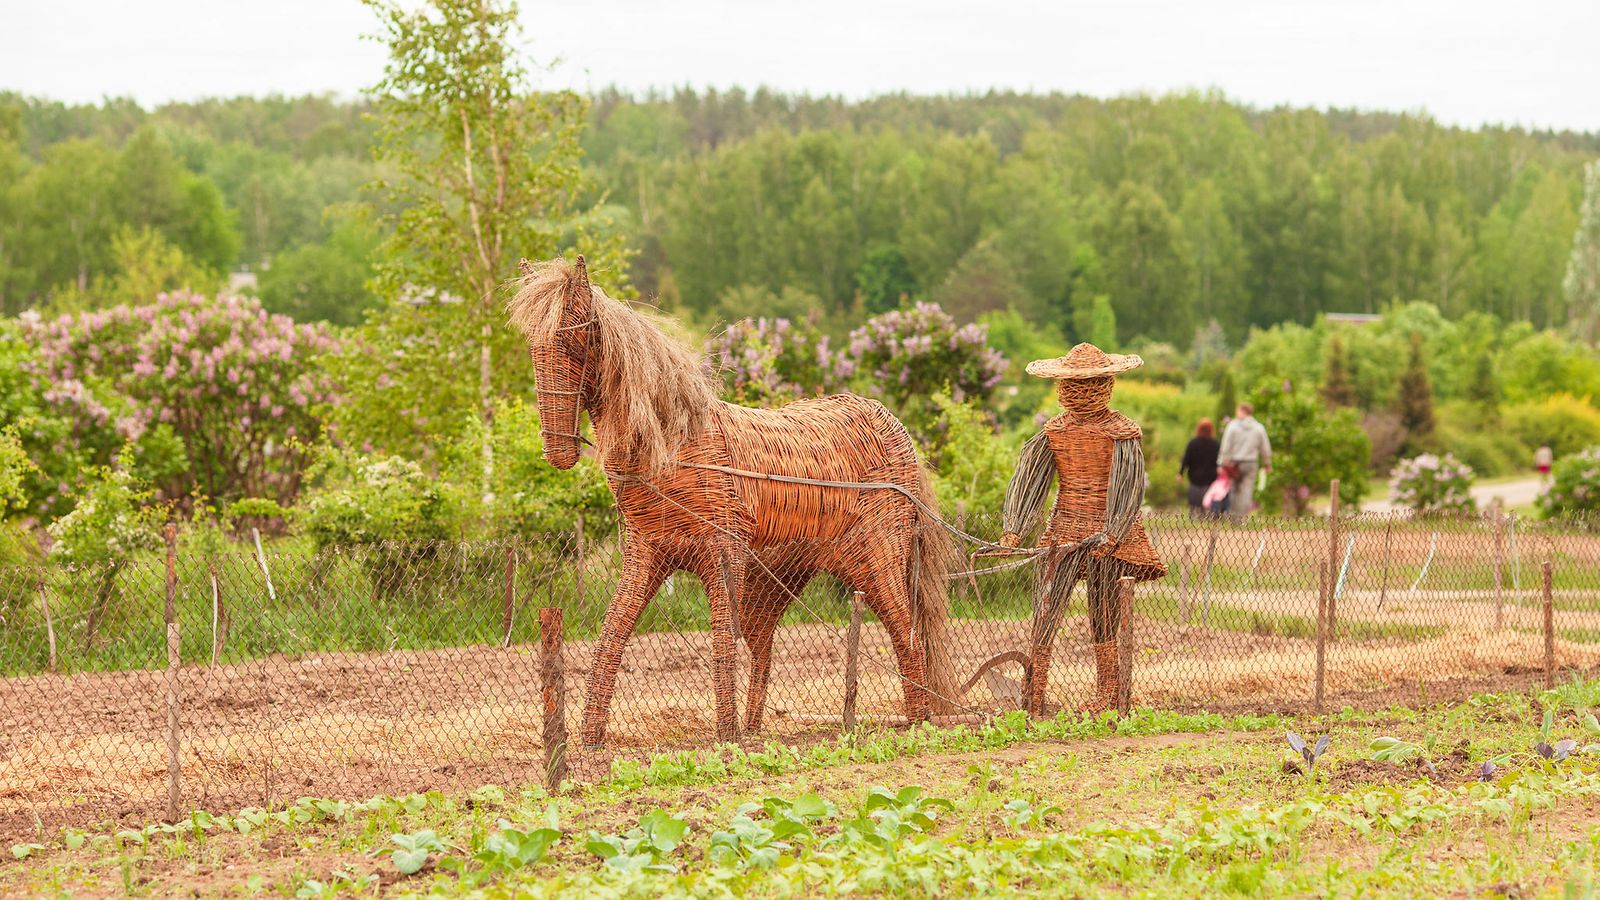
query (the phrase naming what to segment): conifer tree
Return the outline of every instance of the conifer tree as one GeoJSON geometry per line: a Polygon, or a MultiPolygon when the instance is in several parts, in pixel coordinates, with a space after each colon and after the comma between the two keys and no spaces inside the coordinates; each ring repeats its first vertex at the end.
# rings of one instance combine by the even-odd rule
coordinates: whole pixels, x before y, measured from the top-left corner
{"type": "Polygon", "coordinates": [[[1322,389],[1322,396],[1330,408],[1351,407],[1356,405],[1356,395],[1350,372],[1348,355],[1338,335],[1334,335],[1330,340],[1328,347],[1326,365],[1322,389]]]}
{"type": "Polygon", "coordinates": [[[1411,337],[1409,359],[1399,382],[1398,409],[1402,424],[1408,431],[1407,445],[1412,452],[1417,449],[1418,442],[1428,437],[1434,430],[1433,394],[1424,356],[1421,335],[1413,333],[1411,337]]]}

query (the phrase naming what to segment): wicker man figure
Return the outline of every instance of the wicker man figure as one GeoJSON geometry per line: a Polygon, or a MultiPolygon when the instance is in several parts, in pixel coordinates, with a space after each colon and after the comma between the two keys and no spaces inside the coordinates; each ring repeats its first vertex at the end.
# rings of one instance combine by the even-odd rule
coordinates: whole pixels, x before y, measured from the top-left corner
{"type": "Polygon", "coordinates": [[[1114,705],[1118,685],[1116,631],[1118,582],[1124,575],[1142,581],[1160,578],[1166,571],[1139,520],[1146,476],[1140,426],[1108,407],[1116,374],[1143,365],[1137,355],[1109,355],[1089,343],[1080,343],[1062,358],[1030,362],[1026,373],[1056,380],[1063,413],[1046,423],[1042,431],[1026,444],[1004,499],[1002,543],[1014,548],[1037,519],[1054,475],[1058,484],[1057,498],[1040,539],[1040,546],[1055,549],[1046,555],[1035,606],[1025,689],[1027,709],[1036,716],[1043,713],[1054,639],[1073,589],[1080,577],[1087,581],[1088,610],[1097,668],[1094,697],[1079,709],[1096,713],[1114,705]]]}

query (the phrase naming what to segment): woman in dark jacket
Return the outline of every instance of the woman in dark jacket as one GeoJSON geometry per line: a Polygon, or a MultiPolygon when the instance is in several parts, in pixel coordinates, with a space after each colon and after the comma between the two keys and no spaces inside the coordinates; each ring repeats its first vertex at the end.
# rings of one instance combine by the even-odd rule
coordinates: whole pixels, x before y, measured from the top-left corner
{"type": "Polygon", "coordinates": [[[1203,510],[1202,501],[1208,488],[1216,480],[1220,445],[1214,435],[1214,428],[1211,419],[1200,419],[1195,434],[1188,443],[1181,461],[1179,471],[1180,481],[1186,474],[1188,480],[1187,501],[1191,514],[1205,512],[1216,513],[1220,510],[1203,510]]]}

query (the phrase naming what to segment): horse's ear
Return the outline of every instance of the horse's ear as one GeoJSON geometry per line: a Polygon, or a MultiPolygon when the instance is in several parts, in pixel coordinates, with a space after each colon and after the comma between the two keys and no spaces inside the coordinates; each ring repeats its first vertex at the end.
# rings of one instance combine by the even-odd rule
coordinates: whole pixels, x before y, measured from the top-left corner
{"type": "Polygon", "coordinates": [[[592,290],[587,271],[585,256],[579,254],[573,269],[573,275],[569,282],[569,290],[568,303],[570,308],[582,318],[588,319],[592,308],[592,290]]]}

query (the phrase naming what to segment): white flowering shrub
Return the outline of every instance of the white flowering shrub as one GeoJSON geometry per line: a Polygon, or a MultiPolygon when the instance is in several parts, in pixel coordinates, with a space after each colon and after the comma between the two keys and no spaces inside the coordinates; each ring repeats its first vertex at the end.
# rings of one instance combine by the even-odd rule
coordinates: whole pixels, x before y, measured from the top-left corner
{"type": "Polygon", "coordinates": [[[457,538],[459,500],[449,484],[427,473],[417,462],[399,457],[363,454],[350,451],[328,450],[312,469],[316,484],[306,495],[296,519],[306,533],[313,537],[319,547],[381,543],[434,541],[457,538]]]}
{"type": "Polygon", "coordinates": [[[1591,447],[1578,453],[1560,458],[1552,468],[1550,482],[1537,501],[1541,514],[1547,518],[1592,518],[1600,508],[1600,447],[1591,447]]]}
{"type": "Polygon", "coordinates": [[[1475,506],[1470,490],[1475,474],[1472,468],[1449,453],[1442,456],[1425,453],[1415,457],[1400,460],[1392,470],[1389,483],[1391,502],[1411,509],[1420,515],[1473,513],[1475,506]]]}
{"type": "Polygon", "coordinates": [[[124,449],[115,467],[99,467],[92,470],[71,511],[49,525],[47,531],[51,540],[50,555],[53,559],[79,566],[107,565],[113,568],[127,562],[137,553],[160,547],[161,510],[152,504],[154,493],[150,487],[131,473],[132,453],[124,449]]]}

